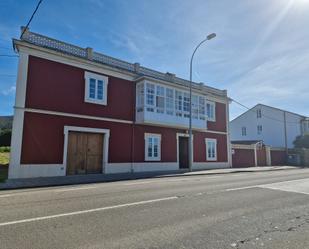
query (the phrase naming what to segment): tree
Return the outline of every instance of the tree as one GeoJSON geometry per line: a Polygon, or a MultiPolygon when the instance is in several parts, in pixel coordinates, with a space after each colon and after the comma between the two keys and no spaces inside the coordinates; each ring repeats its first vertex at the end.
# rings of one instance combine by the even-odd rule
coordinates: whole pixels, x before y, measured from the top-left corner
{"type": "Polygon", "coordinates": [[[309,135],[305,135],[303,136],[297,136],[294,142],[293,143],[295,148],[309,148],[309,135]]]}
{"type": "Polygon", "coordinates": [[[10,146],[11,140],[11,136],[12,132],[11,129],[3,129],[5,130],[0,130],[0,146],[10,146]]]}

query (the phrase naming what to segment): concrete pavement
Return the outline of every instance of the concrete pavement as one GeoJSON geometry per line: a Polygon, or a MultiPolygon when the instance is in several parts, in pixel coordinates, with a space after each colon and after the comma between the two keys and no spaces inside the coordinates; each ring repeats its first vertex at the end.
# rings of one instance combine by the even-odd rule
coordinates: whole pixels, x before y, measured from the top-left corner
{"type": "Polygon", "coordinates": [[[206,175],[192,175],[188,177],[171,177],[144,179],[127,181],[69,186],[3,191],[0,194],[0,248],[67,248],[201,248],[309,248],[309,169],[296,169],[265,172],[206,175]]]}

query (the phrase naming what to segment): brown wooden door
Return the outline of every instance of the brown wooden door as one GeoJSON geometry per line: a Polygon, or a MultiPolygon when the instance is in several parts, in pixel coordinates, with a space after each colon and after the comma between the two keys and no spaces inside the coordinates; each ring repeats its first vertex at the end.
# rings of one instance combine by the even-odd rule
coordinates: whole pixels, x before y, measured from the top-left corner
{"type": "Polygon", "coordinates": [[[86,168],[86,172],[89,174],[98,173],[102,173],[102,169],[103,151],[103,135],[101,134],[89,133],[87,137],[87,147],[86,168]]]}
{"type": "Polygon", "coordinates": [[[265,147],[261,147],[263,148],[257,148],[257,166],[265,166],[267,165],[266,156],[266,151],[265,147]]]}
{"type": "Polygon", "coordinates": [[[103,135],[101,134],[90,133],[74,132],[69,132],[68,144],[67,161],[67,175],[81,174],[102,173],[103,151],[103,135]]]}
{"type": "Polygon", "coordinates": [[[188,149],[188,137],[179,137],[179,168],[188,168],[189,166],[188,149]]]}

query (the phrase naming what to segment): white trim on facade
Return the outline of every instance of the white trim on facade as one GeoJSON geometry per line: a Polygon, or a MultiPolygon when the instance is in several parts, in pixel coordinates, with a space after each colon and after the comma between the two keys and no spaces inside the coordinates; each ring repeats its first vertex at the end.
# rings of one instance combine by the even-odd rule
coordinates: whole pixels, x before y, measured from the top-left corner
{"type": "Polygon", "coordinates": [[[96,120],[105,121],[122,123],[129,124],[133,124],[133,121],[110,118],[107,118],[94,116],[78,114],[68,113],[61,112],[55,111],[50,111],[39,109],[27,108],[23,108],[15,107],[15,109],[20,109],[27,112],[35,113],[52,115],[69,117],[87,119],[96,120]]]}
{"type": "Polygon", "coordinates": [[[206,160],[209,161],[217,161],[217,139],[211,138],[205,138],[206,152],[206,160]],[[208,153],[208,142],[213,143],[214,143],[214,157],[210,157],[208,153]]]}
{"type": "Polygon", "coordinates": [[[64,171],[66,174],[67,162],[67,155],[68,143],[69,133],[70,131],[74,131],[92,133],[97,133],[104,134],[103,143],[103,155],[102,168],[102,172],[105,173],[105,169],[108,165],[108,156],[109,144],[110,130],[108,129],[103,129],[84,127],[68,126],[64,126],[64,144],[63,161],[64,171]]]}
{"type": "Polygon", "coordinates": [[[107,174],[126,173],[130,173],[131,171],[132,166],[133,168],[133,172],[142,172],[169,171],[177,171],[179,168],[177,163],[175,162],[136,162],[134,163],[109,163],[106,169],[105,173],[107,174]]]}
{"type": "MultiPolygon", "coordinates": [[[[179,137],[188,137],[189,140],[189,134],[185,133],[176,133],[176,138],[177,154],[177,161],[178,169],[180,168],[179,161],[179,137]]],[[[192,148],[193,162],[194,160],[194,136],[192,133],[192,148]]]]}
{"type": "MultiPolygon", "coordinates": [[[[21,170],[20,164],[21,158],[21,154],[23,133],[24,115],[24,111],[19,109],[14,109],[14,114],[12,131],[11,146],[10,161],[8,178],[18,178],[21,170]]],[[[16,84],[16,91],[15,106],[21,106],[22,108],[25,106],[26,92],[27,81],[28,65],[29,57],[27,53],[20,52],[19,62],[18,67],[18,72],[16,84]]]]}
{"type": "MultiPolygon", "coordinates": [[[[144,147],[145,157],[145,161],[161,161],[161,134],[147,133],[145,133],[144,136],[144,140],[145,142],[144,147]],[[150,157],[148,155],[148,149],[149,143],[148,139],[150,138],[154,138],[158,139],[158,143],[157,154],[159,156],[155,157],[154,155],[150,157]]],[[[152,154],[154,154],[154,148],[153,146],[152,151],[153,149],[152,154]]]]}
{"type": "Polygon", "coordinates": [[[29,44],[30,43],[25,44],[23,43],[17,42],[19,52],[23,52],[30,55],[37,57],[64,64],[80,68],[86,70],[104,74],[131,81],[134,81],[135,77],[135,74],[127,72],[127,71],[114,68],[101,64],[80,58],[72,56],[52,50],[33,45],[29,44]]]}
{"type": "Polygon", "coordinates": [[[226,168],[230,168],[230,166],[229,162],[194,162],[192,167],[194,170],[198,170],[215,169],[226,168]]]}
{"type": "Polygon", "coordinates": [[[87,71],[86,70],[84,74],[85,82],[85,88],[84,101],[88,103],[98,104],[103,105],[107,105],[108,87],[108,77],[98,74],[92,73],[87,71]],[[90,79],[94,79],[95,81],[95,96],[94,98],[90,98],[89,94],[90,90],[90,79]],[[102,81],[103,83],[103,90],[102,88],[103,93],[102,100],[98,99],[97,95],[98,89],[98,81],[102,81]]]}

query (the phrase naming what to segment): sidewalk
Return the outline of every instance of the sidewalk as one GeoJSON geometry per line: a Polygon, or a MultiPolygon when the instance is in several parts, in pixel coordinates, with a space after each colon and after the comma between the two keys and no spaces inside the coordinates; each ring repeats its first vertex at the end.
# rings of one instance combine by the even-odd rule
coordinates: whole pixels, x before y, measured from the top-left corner
{"type": "Polygon", "coordinates": [[[224,174],[247,172],[260,172],[271,171],[284,170],[299,169],[299,167],[287,166],[270,166],[268,167],[260,167],[238,168],[216,169],[202,170],[190,172],[182,170],[176,171],[152,172],[131,173],[111,174],[106,175],[102,174],[86,175],[62,176],[63,177],[48,177],[20,179],[12,179],[8,180],[4,183],[0,183],[0,190],[41,187],[58,186],[64,185],[85,184],[90,183],[109,182],[125,180],[132,180],[150,178],[176,177],[193,176],[203,175],[224,174]]]}

